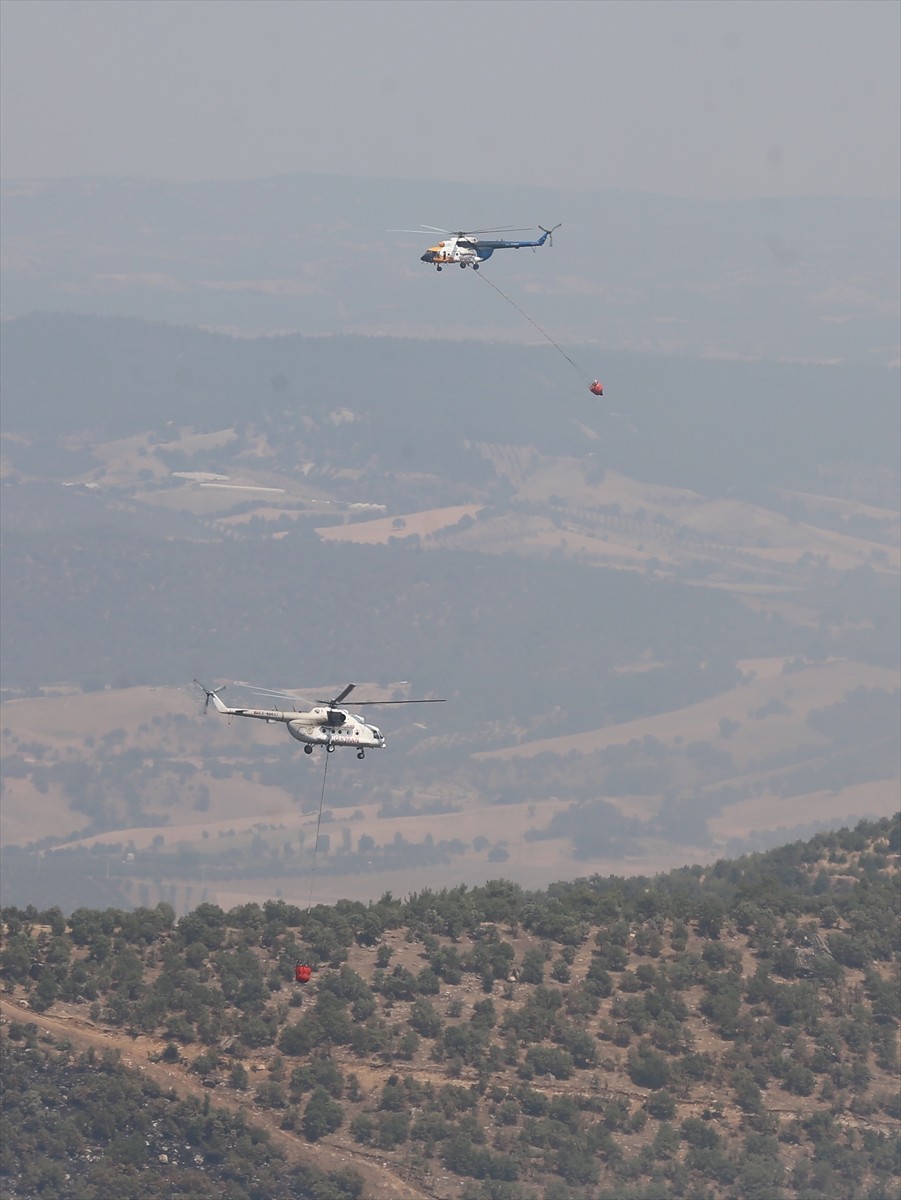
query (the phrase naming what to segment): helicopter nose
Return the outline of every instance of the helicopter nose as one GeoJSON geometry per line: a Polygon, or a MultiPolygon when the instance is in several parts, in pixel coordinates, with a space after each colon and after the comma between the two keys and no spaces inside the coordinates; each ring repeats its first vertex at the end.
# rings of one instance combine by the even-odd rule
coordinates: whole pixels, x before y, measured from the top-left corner
{"type": "Polygon", "coordinates": [[[426,262],[430,262],[433,258],[429,252],[425,252],[421,257],[420,261],[426,262]]]}

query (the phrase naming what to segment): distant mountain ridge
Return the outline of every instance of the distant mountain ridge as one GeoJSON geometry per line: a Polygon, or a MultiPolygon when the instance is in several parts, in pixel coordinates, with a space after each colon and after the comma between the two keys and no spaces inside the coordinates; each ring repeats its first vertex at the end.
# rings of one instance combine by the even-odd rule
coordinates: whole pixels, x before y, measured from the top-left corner
{"type": "Polygon", "coordinates": [[[301,425],[320,459],[337,453],[342,467],[360,466],[376,452],[390,468],[423,471],[449,466],[442,458],[465,441],[533,445],[545,454],[602,454],[609,463],[640,478],[707,491],[741,491],[745,483],[814,487],[821,465],[849,460],[896,473],[899,421],[896,374],[881,367],[842,367],[756,362],[704,361],[629,352],[607,354],[611,394],[600,402],[589,395],[550,347],[428,343],[420,340],[350,336],[316,338],[293,335],[245,340],[191,327],[123,318],[51,313],[18,318],[5,324],[0,365],[6,431],[96,431],[104,438],[155,429],[166,440],[165,428],[194,425],[207,431],[253,420],[271,424],[278,437],[301,425]],[[351,424],[334,413],[357,414],[351,424]]]}
{"type": "Polygon", "coordinates": [[[882,364],[898,361],[899,229],[894,201],[828,198],[706,202],[618,192],[575,193],[558,190],[306,175],[250,181],[179,183],[134,179],[12,180],[3,183],[3,318],[38,310],[63,310],[204,325],[240,333],[300,332],[538,341],[538,333],[469,272],[447,271],[439,277],[418,259],[436,235],[387,232],[423,222],[451,227],[563,223],[552,250],[499,253],[485,269],[560,342],[594,344],[600,361],[586,363],[589,375],[602,370],[604,350],[629,349],[682,355],[882,364]]]}

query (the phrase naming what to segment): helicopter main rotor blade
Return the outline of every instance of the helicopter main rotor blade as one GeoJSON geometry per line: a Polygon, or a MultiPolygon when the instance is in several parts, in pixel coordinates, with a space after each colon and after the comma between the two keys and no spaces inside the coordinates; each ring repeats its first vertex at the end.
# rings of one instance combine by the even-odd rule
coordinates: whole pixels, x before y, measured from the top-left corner
{"type": "MultiPolygon", "coordinates": [[[[484,228],[472,230],[462,230],[454,231],[439,227],[423,224],[419,229],[434,232],[443,233],[452,236],[473,236],[484,233],[519,232],[528,232],[533,227],[515,227],[509,226],[484,228]]],[[[393,232],[419,232],[419,230],[389,230],[393,232]]]]}
{"type": "Polygon", "coordinates": [[[462,231],[456,234],[456,236],[474,237],[482,234],[493,233],[518,232],[530,232],[532,227],[497,227],[466,231],[462,231]]]}
{"type": "MultiPolygon", "coordinates": [[[[234,686],[247,687],[262,696],[269,696],[279,699],[287,700],[306,705],[334,708],[343,702],[357,685],[349,684],[333,699],[311,701],[294,693],[278,689],[267,688],[252,684],[246,681],[234,681],[234,686]]],[[[421,699],[372,701],[353,701],[354,707],[363,706],[374,706],[423,703],[438,703],[447,702],[442,698],[425,698],[421,699]]]]}
{"type": "Polygon", "coordinates": [[[417,229],[390,229],[386,232],[414,233],[421,234],[426,232],[433,233],[438,233],[448,236],[461,238],[474,237],[484,234],[497,233],[530,232],[532,227],[514,227],[510,226],[485,228],[473,230],[464,230],[452,231],[444,228],[427,225],[422,225],[417,229]]]}
{"type": "Polygon", "coordinates": [[[246,681],[235,681],[235,686],[246,687],[260,697],[269,698],[273,700],[290,702],[294,706],[312,707],[312,703],[306,698],[284,690],[267,688],[252,684],[246,681]]]}
{"type": "Polygon", "coordinates": [[[241,681],[235,680],[234,686],[246,687],[258,693],[276,696],[282,696],[286,698],[298,698],[294,694],[282,689],[275,689],[253,684],[248,681],[241,681]]]}
{"type": "Polygon", "coordinates": [[[392,232],[415,233],[421,236],[428,232],[433,232],[440,233],[445,235],[452,236],[452,231],[439,227],[423,225],[415,229],[390,229],[386,232],[392,232]]]}

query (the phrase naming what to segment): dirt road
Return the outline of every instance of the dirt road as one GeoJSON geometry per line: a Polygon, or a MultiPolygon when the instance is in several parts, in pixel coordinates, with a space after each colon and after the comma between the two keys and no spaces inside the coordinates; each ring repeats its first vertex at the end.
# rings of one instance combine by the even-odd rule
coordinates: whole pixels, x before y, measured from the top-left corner
{"type": "Polygon", "coordinates": [[[0,998],[0,1015],[11,1022],[32,1023],[57,1039],[66,1039],[79,1049],[118,1050],[123,1065],[144,1074],[164,1090],[171,1089],[180,1097],[209,1097],[214,1105],[232,1112],[242,1112],[248,1122],[266,1130],[273,1144],[281,1150],[289,1161],[311,1164],[324,1172],[352,1168],[364,1178],[364,1200],[435,1200],[436,1192],[410,1183],[399,1177],[380,1156],[337,1144],[330,1138],[311,1144],[289,1131],[283,1130],[270,1112],[220,1087],[212,1097],[196,1076],[179,1064],[152,1062],[149,1058],[160,1053],[166,1042],[144,1036],[132,1037],[117,1031],[104,1029],[87,1019],[76,1005],[55,1004],[51,1013],[36,1013],[15,998],[0,998]]]}

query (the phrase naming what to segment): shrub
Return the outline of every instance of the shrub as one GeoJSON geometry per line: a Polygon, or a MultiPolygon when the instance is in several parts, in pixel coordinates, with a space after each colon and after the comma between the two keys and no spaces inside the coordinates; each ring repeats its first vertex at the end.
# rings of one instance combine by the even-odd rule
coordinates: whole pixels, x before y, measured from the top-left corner
{"type": "Polygon", "coordinates": [[[569,966],[564,960],[558,960],[552,965],[551,974],[552,978],[559,983],[569,983],[571,978],[571,971],[569,966]]]}
{"type": "Polygon", "coordinates": [[[635,1050],[630,1051],[628,1058],[628,1072],[632,1082],[638,1086],[659,1090],[665,1086],[669,1079],[670,1071],[666,1058],[644,1043],[635,1050]]]}
{"type": "Polygon", "coordinates": [[[382,1149],[392,1149],[408,1140],[410,1129],[410,1119],[408,1114],[401,1112],[390,1112],[382,1116],[379,1123],[377,1145],[382,1149]]]}
{"type": "Polygon", "coordinates": [[[363,1113],[356,1116],[352,1121],[349,1128],[352,1136],[357,1143],[364,1145],[371,1145],[374,1141],[376,1126],[372,1118],[367,1114],[363,1113]]]}
{"type": "Polygon", "coordinates": [[[343,1122],[344,1114],[341,1105],[331,1099],[325,1089],[320,1087],[313,1091],[308,1102],[301,1122],[304,1135],[311,1142],[317,1141],[322,1137],[337,1130],[343,1122]]]}
{"type": "Polygon", "coordinates": [[[681,1124],[681,1133],[684,1140],[694,1147],[705,1148],[717,1148],[720,1143],[720,1136],[713,1125],[697,1117],[689,1117],[681,1124]]]}
{"type": "Polygon", "coordinates": [[[533,1075],[551,1075],[558,1079],[564,1080],[571,1077],[574,1067],[572,1056],[565,1050],[542,1046],[531,1046],[525,1054],[525,1063],[528,1070],[533,1075]]]}
{"type": "Polygon", "coordinates": [[[525,983],[538,984],[543,983],[545,958],[543,953],[536,949],[529,949],[524,956],[520,972],[520,981],[525,983]]]}
{"type": "Polygon", "coordinates": [[[648,1113],[657,1120],[669,1120],[675,1115],[676,1105],[674,1098],[666,1091],[654,1091],[647,1099],[646,1104],[648,1113]]]}

